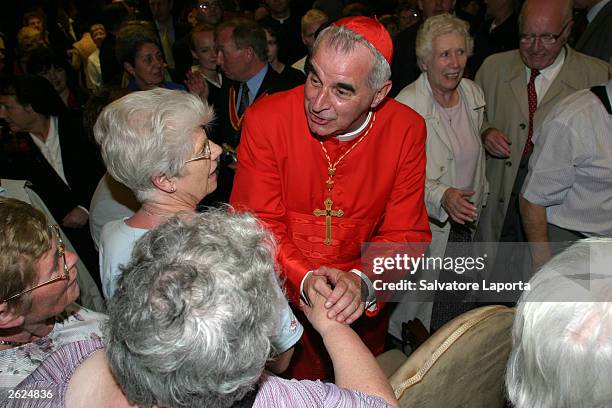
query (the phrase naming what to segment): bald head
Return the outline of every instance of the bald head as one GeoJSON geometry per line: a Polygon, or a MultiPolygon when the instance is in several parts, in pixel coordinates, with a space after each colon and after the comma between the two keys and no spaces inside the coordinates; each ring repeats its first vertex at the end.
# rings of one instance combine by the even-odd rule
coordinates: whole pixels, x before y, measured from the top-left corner
{"type": "Polygon", "coordinates": [[[532,69],[542,70],[554,63],[554,62],[566,43],[571,29],[572,7],[571,0],[527,0],[522,8],[519,21],[520,41],[519,49],[521,57],[526,66],[532,69]]]}
{"type": "Polygon", "coordinates": [[[523,5],[519,18],[520,29],[521,28],[526,18],[533,19],[537,18],[538,19],[548,18],[560,21],[562,25],[564,24],[572,18],[572,11],[573,4],[572,0],[527,0],[523,5]]]}

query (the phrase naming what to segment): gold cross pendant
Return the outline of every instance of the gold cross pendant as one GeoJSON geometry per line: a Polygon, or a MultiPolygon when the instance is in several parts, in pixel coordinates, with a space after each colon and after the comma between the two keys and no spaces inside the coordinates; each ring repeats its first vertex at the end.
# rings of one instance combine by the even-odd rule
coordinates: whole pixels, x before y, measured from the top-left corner
{"type": "Polygon", "coordinates": [[[326,234],[324,245],[331,245],[331,221],[332,217],[341,217],[345,214],[342,209],[332,210],[333,202],[329,196],[324,202],[325,210],[317,209],[313,210],[313,214],[318,217],[321,216],[325,216],[326,234]]]}

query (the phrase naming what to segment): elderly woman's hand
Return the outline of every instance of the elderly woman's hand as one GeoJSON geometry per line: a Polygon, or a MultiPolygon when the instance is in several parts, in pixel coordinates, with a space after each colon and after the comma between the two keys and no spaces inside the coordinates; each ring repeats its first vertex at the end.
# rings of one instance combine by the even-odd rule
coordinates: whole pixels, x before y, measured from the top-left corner
{"type": "Polygon", "coordinates": [[[328,310],[325,306],[326,300],[328,299],[315,290],[309,291],[309,295],[310,306],[303,304],[302,309],[307,318],[312,325],[323,338],[328,331],[333,330],[333,328],[342,324],[333,319],[331,319],[327,316],[328,310]]]}
{"type": "Polygon", "coordinates": [[[483,132],[482,137],[483,143],[486,150],[489,154],[497,158],[505,158],[509,157],[511,152],[510,149],[511,142],[505,134],[499,130],[495,128],[489,128],[483,132]]]}
{"type": "Polygon", "coordinates": [[[441,204],[453,221],[463,225],[464,224],[475,220],[477,216],[477,212],[476,207],[467,199],[476,193],[475,192],[456,189],[454,188],[448,188],[443,195],[441,204]]]}

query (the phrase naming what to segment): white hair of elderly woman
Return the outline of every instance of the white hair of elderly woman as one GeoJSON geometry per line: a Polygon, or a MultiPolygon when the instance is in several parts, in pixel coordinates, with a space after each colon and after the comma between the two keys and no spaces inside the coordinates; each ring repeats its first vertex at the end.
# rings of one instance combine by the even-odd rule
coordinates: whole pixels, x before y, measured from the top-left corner
{"type": "Polygon", "coordinates": [[[612,405],[610,382],[612,375],[612,278],[612,238],[581,240],[548,262],[530,281],[530,290],[524,292],[519,301],[513,331],[513,347],[507,367],[506,382],[509,398],[516,408],[603,408],[612,405]]]}
{"type": "Polygon", "coordinates": [[[94,127],[94,136],[100,147],[107,170],[112,177],[125,185],[133,191],[139,202],[146,202],[155,188],[150,180],[153,175],[164,174],[169,177],[177,177],[181,175],[186,161],[193,153],[192,136],[199,128],[208,126],[214,118],[213,109],[198,97],[182,91],[157,88],[149,91],[133,92],[109,104],[99,116],[94,127]]]}
{"type": "Polygon", "coordinates": [[[416,50],[417,61],[420,66],[431,58],[433,50],[432,45],[433,41],[439,36],[450,33],[457,33],[464,36],[466,44],[468,57],[472,55],[474,42],[469,33],[469,27],[468,23],[450,14],[441,14],[429,18],[422,24],[417,33],[416,44],[416,50]]]}

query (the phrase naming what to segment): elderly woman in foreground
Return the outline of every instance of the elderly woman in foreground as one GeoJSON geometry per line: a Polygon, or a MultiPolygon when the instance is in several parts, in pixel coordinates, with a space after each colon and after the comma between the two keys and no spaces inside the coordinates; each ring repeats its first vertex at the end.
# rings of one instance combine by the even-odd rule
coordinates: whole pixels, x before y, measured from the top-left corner
{"type": "Polygon", "coordinates": [[[68,346],[46,361],[42,368],[21,384],[19,388],[44,387],[58,389],[66,407],[89,405],[121,407],[128,406],[128,401],[142,407],[221,407],[242,406],[265,407],[383,407],[398,406],[390,387],[372,355],[350,327],[327,318],[323,297],[312,299],[313,307],[304,309],[307,317],[320,334],[333,361],[337,384],[308,381],[287,380],[265,373],[264,368],[272,347],[270,339],[277,330],[278,318],[285,301],[276,276],[272,253],[272,238],[251,215],[216,212],[176,218],[148,233],[137,243],[131,260],[120,279],[117,291],[109,308],[108,345],[104,351],[101,342],[90,341],[68,346]]]}
{"type": "Polygon", "coordinates": [[[443,14],[427,19],[419,29],[416,41],[416,55],[422,73],[417,80],[402,90],[395,99],[412,108],[425,118],[427,129],[426,152],[427,156],[425,198],[432,238],[429,256],[444,257],[448,242],[468,242],[472,240],[481,210],[486,201],[488,186],[485,176],[485,153],[479,136],[480,128],[483,122],[485,102],[483,92],[474,82],[463,77],[468,56],[472,54],[473,44],[467,23],[449,14],[443,14]]]}
{"type": "MultiPolygon", "coordinates": [[[[14,387],[29,374],[49,355],[63,345],[77,341],[98,338],[102,335],[100,326],[105,319],[104,315],[83,308],[74,303],[79,295],[79,287],[76,281],[77,273],[75,265],[78,258],[74,253],[66,250],[57,226],[49,224],[44,214],[26,203],[13,199],[0,197],[0,368],[0,387],[14,387]]],[[[0,391],[0,401],[5,397],[6,388],[0,391]]]]}
{"type": "Polygon", "coordinates": [[[579,241],[553,258],[539,270],[529,282],[530,290],[524,291],[518,303],[512,331],[513,345],[506,371],[506,383],[508,398],[514,408],[602,408],[612,406],[612,396],[610,389],[612,374],[612,272],[612,238],[592,238],[579,241]]]}
{"type": "MultiPolygon", "coordinates": [[[[217,176],[218,160],[221,148],[208,140],[204,129],[213,119],[213,110],[197,97],[185,92],[157,88],[149,91],[131,93],[107,106],[99,117],[94,128],[94,133],[110,175],[131,189],[142,206],[132,217],[109,222],[103,228],[100,240],[100,267],[104,296],[109,299],[114,292],[121,266],[129,260],[134,243],[149,230],[166,222],[175,214],[195,213],[197,204],[217,187],[217,176]]],[[[275,350],[281,355],[269,369],[279,373],[285,370],[290,360],[294,345],[302,335],[303,329],[286,302],[278,335],[274,340],[275,350]]]]}
{"type": "Polygon", "coordinates": [[[128,262],[134,242],[150,229],[160,225],[179,212],[195,212],[196,206],[203,197],[216,189],[218,158],[222,148],[208,140],[205,130],[214,117],[212,109],[198,98],[184,92],[156,88],[149,91],[131,93],[109,104],[100,115],[94,127],[94,135],[98,143],[109,174],[132,191],[142,207],[131,217],[110,222],[103,227],[100,239],[100,268],[104,296],[108,299],[114,292],[116,281],[120,273],[119,266],[128,262]]]}

